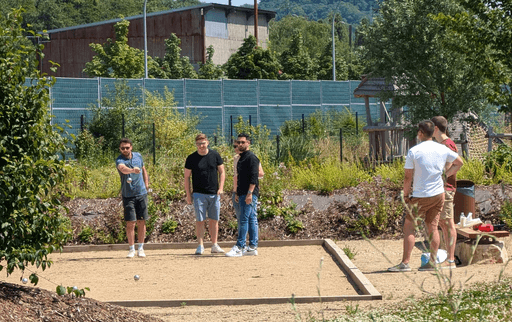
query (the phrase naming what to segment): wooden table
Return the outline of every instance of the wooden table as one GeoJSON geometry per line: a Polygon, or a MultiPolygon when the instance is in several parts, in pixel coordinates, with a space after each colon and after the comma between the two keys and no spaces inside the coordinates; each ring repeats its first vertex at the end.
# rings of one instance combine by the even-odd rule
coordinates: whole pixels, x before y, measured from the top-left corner
{"type": "Polygon", "coordinates": [[[511,233],[507,231],[501,231],[483,232],[478,230],[474,230],[474,229],[470,227],[465,227],[467,228],[456,228],[457,234],[470,239],[472,240],[476,240],[480,235],[481,237],[479,243],[485,244],[489,244],[494,242],[498,237],[508,237],[511,233]]]}

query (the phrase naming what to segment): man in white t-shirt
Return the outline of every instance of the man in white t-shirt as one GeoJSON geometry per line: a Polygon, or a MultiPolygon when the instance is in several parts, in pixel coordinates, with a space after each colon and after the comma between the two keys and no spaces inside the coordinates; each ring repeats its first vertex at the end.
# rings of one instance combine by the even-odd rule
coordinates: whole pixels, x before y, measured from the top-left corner
{"type": "Polygon", "coordinates": [[[442,177],[443,171],[446,165],[446,176],[448,177],[456,173],[464,163],[458,154],[445,146],[432,140],[435,126],[431,121],[425,121],[418,124],[417,138],[420,143],[411,148],[408,152],[404,168],[405,172],[403,191],[405,201],[412,212],[405,215],[404,229],[403,257],[401,263],[387,270],[393,272],[401,272],[410,271],[409,261],[415,244],[415,229],[420,218],[424,220],[426,225],[429,236],[431,260],[418,269],[422,271],[436,270],[436,258],[440,240],[438,229],[438,223],[444,203],[444,183],[442,177]]]}

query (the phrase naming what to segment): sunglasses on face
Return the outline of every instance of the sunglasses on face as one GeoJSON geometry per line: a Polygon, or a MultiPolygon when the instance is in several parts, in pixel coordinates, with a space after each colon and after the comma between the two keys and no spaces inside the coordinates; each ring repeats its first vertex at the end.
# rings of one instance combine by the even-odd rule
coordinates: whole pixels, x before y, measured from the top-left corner
{"type": "Polygon", "coordinates": [[[121,150],[128,150],[131,148],[129,147],[120,147],[121,150]]]}
{"type": "Polygon", "coordinates": [[[236,148],[234,149],[238,148],[238,145],[233,145],[233,148],[236,148]]]}
{"type": "Polygon", "coordinates": [[[248,142],[249,141],[243,141],[237,140],[239,141],[235,141],[239,144],[244,144],[248,142]]]}

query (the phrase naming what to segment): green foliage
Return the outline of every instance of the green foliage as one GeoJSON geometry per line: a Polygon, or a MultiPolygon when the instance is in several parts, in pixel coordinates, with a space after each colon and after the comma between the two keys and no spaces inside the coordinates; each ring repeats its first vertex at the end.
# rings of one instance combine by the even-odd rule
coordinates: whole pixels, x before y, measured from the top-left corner
{"type": "Polygon", "coordinates": [[[508,199],[506,199],[503,203],[501,207],[501,212],[499,216],[499,217],[508,228],[509,231],[512,230],[512,202],[508,199]]]}
{"type": "Polygon", "coordinates": [[[358,203],[362,208],[362,213],[355,214],[356,218],[350,218],[346,217],[348,228],[351,231],[358,232],[365,236],[369,237],[379,235],[385,232],[390,225],[389,224],[401,219],[404,211],[402,203],[398,200],[388,197],[382,193],[376,192],[368,196],[365,196],[365,199],[358,199],[358,203]]]}
{"type": "Polygon", "coordinates": [[[112,155],[105,151],[104,143],[104,137],[95,138],[92,134],[88,129],[83,129],[75,139],[73,152],[74,152],[75,159],[79,160],[81,164],[95,167],[96,166],[106,165],[112,163],[112,155]]]}
{"type": "Polygon", "coordinates": [[[498,168],[502,166],[508,171],[512,170],[512,148],[505,144],[501,144],[496,149],[492,151],[487,154],[484,161],[485,169],[487,172],[491,172],[495,174],[498,168]]]}
{"type": "Polygon", "coordinates": [[[82,229],[78,236],[78,238],[81,242],[86,243],[90,243],[93,239],[94,235],[94,231],[92,227],[88,225],[85,225],[82,229]]]}
{"type": "Polygon", "coordinates": [[[220,65],[215,65],[213,62],[214,49],[212,44],[207,49],[207,58],[204,64],[200,62],[199,65],[198,78],[203,79],[219,79],[223,77],[224,72],[220,65]]]}
{"type": "Polygon", "coordinates": [[[84,198],[88,199],[99,198],[107,198],[116,197],[119,193],[120,189],[119,174],[112,159],[111,164],[92,167],[78,163],[71,163],[67,170],[65,180],[57,187],[60,193],[70,198],[84,198]]]}
{"type": "Polygon", "coordinates": [[[373,173],[371,173],[375,176],[379,176],[383,179],[387,180],[392,183],[395,188],[399,188],[403,187],[404,173],[404,166],[405,160],[396,160],[390,164],[382,164],[376,167],[373,173]]]}
{"type": "Polygon", "coordinates": [[[2,41],[0,45],[0,95],[2,103],[0,116],[0,270],[5,268],[8,275],[16,269],[24,270],[28,263],[44,269],[52,263],[47,256],[67,242],[69,236],[68,231],[62,229],[66,223],[59,213],[60,204],[54,189],[64,178],[65,163],[59,159],[58,153],[65,151],[64,141],[56,129],[52,127],[49,112],[50,97],[48,89],[55,80],[40,75],[37,69],[30,66],[37,66],[35,51],[42,50],[27,43],[22,27],[21,10],[13,10],[5,18],[0,20],[0,37],[2,41]],[[32,80],[29,85],[25,85],[25,80],[32,80]]]}
{"type": "Polygon", "coordinates": [[[451,0],[429,1],[403,0],[391,0],[380,3],[380,11],[373,24],[365,23],[362,28],[363,42],[361,57],[365,65],[367,73],[372,73],[372,77],[383,77],[401,91],[392,92],[388,91],[379,94],[383,101],[393,97],[393,105],[399,107],[407,106],[408,110],[406,117],[414,124],[437,115],[444,115],[450,121],[458,113],[471,111],[478,114],[487,107],[484,100],[488,95],[487,77],[480,71],[474,68],[474,64],[479,55],[486,55],[486,49],[474,51],[470,44],[469,37],[458,34],[447,28],[436,18],[438,14],[457,16],[465,12],[459,1],[451,0]]]}
{"type": "Polygon", "coordinates": [[[353,251],[350,246],[346,246],[342,249],[344,253],[350,260],[354,259],[357,254],[357,252],[353,251]]]}
{"type": "Polygon", "coordinates": [[[444,12],[439,13],[436,18],[440,23],[459,37],[466,39],[465,48],[471,48],[472,55],[476,56],[472,62],[471,67],[485,76],[488,85],[491,89],[488,95],[489,100],[500,107],[500,112],[512,112],[512,93],[511,89],[512,79],[512,60],[510,56],[512,49],[512,16],[510,15],[512,4],[508,1],[478,0],[480,1],[465,1],[459,2],[466,12],[455,14],[444,12]]]}
{"type": "Polygon", "coordinates": [[[369,181],[371,177],[361,166],[353,163],[349,164],[346,163],[340,164],[339,160],[328,159],[321,162],[312,159],[311,162],[303,164],[301,163],[297,166],[292,168],[293,184],[297,189],[315,190],[325,194],[331,194],[334,190],[357,185],[359,183],[363,181],[369,181]]]}
{"type": "Polygon", "coordinates": [[[283,136],[280,140],[280,146],[279,144],[280,153],[279,157],[278,162],[282,162],[285,164],[290,164],[294,162],[298,162],[312,159],[319,156],[319,152],[315,148],[314,141],[304,136],[283,136]]]}
{"type": "Polygon", "coordinates": [[[236,53],[232,54],[224,66],[228,78],[233,79],[277,79],[278,77],[280,66],[274,54],[270,50],[259,47],[254,36],[250,35],[249,37],[245,38],[243,43],[236,53]]]}
{"type": "Polygon", "coordinates": [[[409,301],[391,306],[385,309],[369,310],[356,310],[337,317],[331,322],[340,322],[359,321],[363,322],[404,321],[430,321],[434,316],[436,321],[508,321],[512,311],[512,291],[510,287],[510,279],[490,282],[479,282],[467,287],[445,294],[433,294],[419,300],[409,301]]]}
{"type": "Polygon", "coordinates": [[[190,78],[197,78],[197,74],[189,60],[186,56],[182,57],[180,53],[182,49],[180,47],[181,39],[177,37],[175,33],[171,33],[170,37],[165,40],[165,54],[162,60],[157,60],[163,71],[163,78],[173,79],[190,78]]]}
{"type": "Polygon", "coordinates": [[[161,229],[163,233],[167,234],[174,233],[178,225],[178,223],[174,220],[171,218],[167,218],[163,223],[161,229]]]}
{"type": "Polygon", "coordinates": [[[371,10],[378,8],[378,1],[373,0],[347,1],[342,0],[340,1],[327,1],[293,0],[261,0],[259,3],[259,9],[275,11],[277,12],[276,20],[284,20],[287,16],[296,15],[306,17],[314,21],[319,20],[324,18],[333,11],[339,12],[346,20],[350,24],[358,24],[362,18],[371,16],[372,14],[371,10]]]}
{"type": "MultiPolygon", "coordinates": [[[[329,136],[339,136],[339,130],[342,129],[344,136],[356,134],[356,120],[355,115],[352,111],[345,107],[343,111],[331,110],[325,111],[317,110],[304,118],[304,133],[303,128],[302,120],[295,120],[285,121],[280,130],[283,136],[297,136],[305,134],[307,138],[323,138],[329,136]]],[[[358,121],[358,133],[363,133],[364,122],[358,121]]]]}
{"type": "MultiPolygon", "coordinates": [[[[321,54],[318,59],[318,65],[317,78],[320,80],[333,80],[333,76],[332,69],[333,71],[332,54],[332,42],[329,42],[321,54]]],[[[345,59],[339,55],[335,55],[335,60],[336,80],[348,80],[348,66],[345,59]]]]}
{"type": "MultiPolygon", "coordinates": [[[[140,78],[144,76],[144,52],[139,49],[128,46],[128,29],[130,22],[124,19],[114,25],[115,35],[115,41],[109,38],[105,44],[90,44],[91,49],[96,53],[91,62],[87,62],[83,71],[90,76],[97,77],[122,78],[140,78]]],[[[155,64],[148,56],[148,67],[155,64]]]]}
{"type": "Polygon", "coordinates": [[[280,62],[283,69],[282,79],[311,80],[316,80],[315,69],[315,63],[311,58],[304,45],[304,41],[300,31],[295,31],[292,37],[290,47],[285,50],[280,56],[280,62]]]}
{"type": "Polygon", "coordinates": [[[85,290],[90,291],[90,288],[86,287],[82,289],[78,289],[76,286],[72,287],[65,287],[61,285],[60,285],[56,287],[56,293],[61,296],[67,294],[71,294],[78,298],[81,297],[85,297],[85,290]]]}

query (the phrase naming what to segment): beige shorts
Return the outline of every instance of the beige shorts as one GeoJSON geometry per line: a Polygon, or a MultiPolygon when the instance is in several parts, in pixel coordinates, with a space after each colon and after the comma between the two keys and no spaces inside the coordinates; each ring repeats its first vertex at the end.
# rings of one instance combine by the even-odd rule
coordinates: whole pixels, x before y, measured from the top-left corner
{"type": "Polygon", "coordinates": [[[441,211],[440,219],[442,220],[446,220],[453,219],[454,217],[454,199],[455,191],[445,191],[445,200],[442,212],[441,211]]]}

